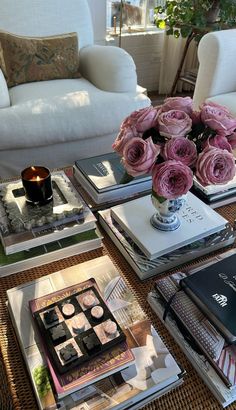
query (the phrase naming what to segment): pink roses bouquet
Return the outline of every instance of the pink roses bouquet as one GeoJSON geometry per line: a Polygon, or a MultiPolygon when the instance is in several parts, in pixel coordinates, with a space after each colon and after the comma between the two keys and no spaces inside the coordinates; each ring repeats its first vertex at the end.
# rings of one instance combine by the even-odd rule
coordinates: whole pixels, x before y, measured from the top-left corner
{"type": "Polygon", "coordinates": [[[194,175],[203,185],[214,184],[224,184],[230,181],[235,175],[235,162],[233,151],[236,146],[236,120],[230,113],[227,108],[211,102],[205,103],[201,106],[200,111],[194,111],[191,97],[174,97],[167,98],[161,106],[144,108],[134,112],[122,122],[119,133],[113,145],[113,149],[121,155],[123,164],[126,170],[126,176],[123,180],[124,183],[139,175],[152,173],[153,193],[160,199],[174,199],[188,192],[192,185],[194,175]]]}

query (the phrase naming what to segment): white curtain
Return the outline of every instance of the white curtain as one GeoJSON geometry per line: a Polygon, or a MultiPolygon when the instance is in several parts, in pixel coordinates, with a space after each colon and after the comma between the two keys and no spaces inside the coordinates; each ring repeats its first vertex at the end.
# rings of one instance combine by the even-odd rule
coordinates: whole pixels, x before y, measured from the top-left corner
{"type": "MultiPolygon", "coordinates": [[[[172,35],[165,35],[164,37],[163,46],[161,66],[160,70],[159,87],[159,94],[169,95],[172,87],[179,64],[182,56],[186,39],[181,38],[183,37],[176,38],[172,35]]],[[[189,70],[198,67],[197,50],[197,46],[196,41],[192,40],[188,49],[188,50],[183,67],[183,71],[189,70]]],[[[185,90],[189,90],[192,87],[181,81],[178,81],[177,87],[177,91],[181,92],[185,90]]]]}

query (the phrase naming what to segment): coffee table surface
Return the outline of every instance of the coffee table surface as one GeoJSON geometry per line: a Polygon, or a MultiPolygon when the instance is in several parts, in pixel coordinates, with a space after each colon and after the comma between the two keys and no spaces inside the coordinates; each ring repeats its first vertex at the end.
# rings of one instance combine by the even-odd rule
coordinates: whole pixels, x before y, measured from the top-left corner
{"type": "MultiPolygon", "coordinates": [[[[21,284],[35,279],[47,274],[100,256],[107,255],[111,258],[113,262],[119,271],[125,278],[138,297],[142,306],[162,336],[165,342],[171,350],[177,360],[187,373],[183,385],[145,406],[146,410],[157,409],[169,410],[176,409],[182,410],[185,409],[200,409],[209,410],[222,408],[198,375],[190,363],[159,320],[153,313],[146,300],[147,295],[154,283],[154,278],[144,282],[140,282],[132,269],[104,231],[104,247],[99,249],[75,256],[46,265],[5,277],[0,279],[0,373],[1,380],[0,397],[0,409],[5,410],[11,409],[24,410],[32,410],[37,409],[37,405],[21,352],[17,342],[7,309],[6,302],[6,290],[21,284]]],[[[236,204],[232,204],[218,209],[218,212],[233,224],[236,213],[236,204]]],[[[236,404],[228,407],[230,409],[236,409],[236,404]]],[[[201,260],[206,260],[207,256],[201,258],[201,260]]],[[[189,263],[184,266],[192,265],[189,263]]],[[[220,253],[220,251],[214,253],[220,253]]]]}

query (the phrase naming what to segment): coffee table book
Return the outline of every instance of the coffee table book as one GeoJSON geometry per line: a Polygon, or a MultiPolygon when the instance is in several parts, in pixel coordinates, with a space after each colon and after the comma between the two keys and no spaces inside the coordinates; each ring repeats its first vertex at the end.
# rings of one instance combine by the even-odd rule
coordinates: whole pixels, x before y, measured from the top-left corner
{"type": "MultiPolygon", "coordinates": [[[[188,337],[186,337],[186,333],[183,333],[183,328],[179,327],[173,315],[169,311],[164,322],[163,317],[166,306],[160,294],[154,288],[148,295],[148,301],[150,305],[183,351],[200,376],[209,388],[215,397],[224,408],[235,401],[236,401],[236,388],[235,384],[231,387],[227,386],[212,364],[210,360],[191,343],[188,337]]],[[[219,366],[222,366],[227,375],[233,377],[233,374],[229,368],[230,365],[235,368],[235,348],[232,344],[232,351],[227,359],[227,355],[218,361],[219,366]]],[[[201,266],[203,267],[222,260],[235,254],[235,250],[231,250],[220,255],[214,257],[210,260],[204,263],[199,264],[196,268],[189,272],[190,273],[199,270],[201,266]]],[[[231,346],[223,348],[227,354],[227,349],[231,349],[231,346]]]]}
{"type": "Polygon", "coordinates": [[[135,177],[133,180],[126,184],[122,184],[120,183],[125,172],[125,170],[121,162],[121,157],[115,152],[102,155],[79,160],[76,161],[73,167],[74,178],[78,181],[89,194],[95,203],[99,204],[129,197],[138,193],[151,190],[151,175],[135,177]]]}
{"type": "Polygon", "coordinates": [[[205,195],[209,196],[215,194],[221,193],[221,192],[230,190],[236,188],[236,174],[235,176],[232,180],[225,184],[209,185],[203,186],[197,178],[194,178],[193,182],[195,187],[199,190],[203,192],[205,195]]]}
{"type": "Polygon", "coordinates": [[[52,242],[8,255],[5,254],[2,244],[0,242],[0,278],[14,273],[23,271],[28,269],[75,255],[95,249],[96,249],[102,246],[102,236],[98,229],[94,229],[83,232],[52,242]]]}
{"type": "Polygon", "coordinates": [[[213,194],[208,195],[206,194],[195,186],[191,187],[191,192],[208,205],[213,209],[215,209],[235,202],[236,200],[236,188],[233,188],[213,194]]]}
{"type": "Polygon", "coordinates": [[[138,302],[129,289],[108,256],[105,256],[53,273],[31,282],[19,286],[7,291],[8,305],[12,321],[36,396],[39,408],[45,410],[51,406],[55,408],[77,409],[82,407],[91,409],[90,404],[94,403],[98,405],[104,402],[103,408],[122,409],[140,408],[145,403],[163,394],[182,383],[182,377],[183,373],[174,359],[145,315],[138,302]],[[55,392],[55,387],[45,370],[45,360],[38,336],[33,326],[31,314],[29,308],[29,300],[40,298],[45,295],[77,284],[95,277],[102,295],[119,324],[126,332],[128,344],[135,357],[135,364],[113,374],[109,376],[104,375],[104,379],[78,390],[74,386],[74,393],[66,392],[63,398],[59,399],[55,392]],[[147,367],[148,371],[143,374],[143,362],[147,367]]]}
{"type": "Polygon", "coordinates": [[[84,201],[63,171],[52,172],[53,197],[53,201],[46,205],[42,206],[32,206],[27,204],[25,198],[21,180],[0,184],[0,234],[2,242],[6,255],[17,252],[67,237],[82,232],[96,228],[96,219],[84,201]]]}
{"type": "Polygon", "coordinates": [[[236,254],[233,255],[220,261],[216,264],[206,267],[191,275],[187,276],[181,280],[180,285],[186,293],[193,301],[218,329],[229,343],[232,344],[236,342],[236,324],[235,320],[236,302],[236,277],[234,267],[236,264],[236,254]]]}
{"type": "Polygon", "coordinates": [[[202,256],[226,247],[234,243],[235,239],[235,232],[228,222],[223,229],[216,233],[207,236],[190,244],[152,260],[149,260],[146,256],[133,240],[115,220],[111,216],[110,208],[103,211],[99,211],[98,214],[99,223],[107,233],[141,280],[144,280],[181,265],[189,261],[194,260],[202,256]]]}
{"type": "Polygon", "coordinates": [[[152,260],[167,254],[184,246],[192,243],[205,237],[220,231],[225,227],[227,220],[218,214],[190,192],[187,193],[185,205],[180,210],[178,214],[181,223],[179,228],[171,232],[164,232],[154,228],[150,223],[150,219],[156,211],[152,204],[150,196],[146,196],[111,208],[111,215],[139,247],[148,259],[152,260]]]}

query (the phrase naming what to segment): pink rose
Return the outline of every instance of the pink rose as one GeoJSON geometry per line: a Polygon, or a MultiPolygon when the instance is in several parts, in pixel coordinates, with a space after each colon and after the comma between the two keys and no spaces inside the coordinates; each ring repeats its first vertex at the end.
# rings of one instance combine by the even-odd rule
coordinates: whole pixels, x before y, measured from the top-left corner
{"type": "Polygon", "coordinates": [[[201,153],[199,155],[196,165],[196,176],[200,181],[203,185],[216,184],[224,184],[230,181],[235,175],[235,162],[233,154],[225,150],[220,149],[215,147],[208,147],[201,153]]]}
{"type": "Polygon", "coordinates": [[[233,132],[232,134],[227,137],[227,139],[232,149],[235,149],[236,147],[236,132],[233,132]]]}
{"type": "Polygon", "coordinates": [[[176,110],[183,111],[186,113],[190,116],[191,116],[193,109],[193,102],[191,98],[189,97],[169,97],[164,100],[164,104],[162,106],[162,112],[166,112],[172,110],[176,110]]]}
{"type": "Polygon", "coordinates": [[[167,137],[167,138],[178,137],[183,137],[191,131],[192,121],[189,116],[188,114],[187,114],[183,111],[174,110],[170,110],[170,111],[162,113],[159,115],[158,120],[159,127],[158,127],[160,135],[167,137]]]}
{"type": "Polygon", "coordinates": [[[225,136],[220,135],[216,135],[213,137],[208,138],[208,140],[203,144],[203,148],[211,146],[224,150],[224,149],[230,152],[232,152],[232,149],[230,144],[225,136]]]}
{"type": "Polygon", "coordinates": [[[163,197],[167,199],[174,199],[182,195],[187,193],[191,187],[193,182],[193,174],[190,168],[179,161],[169,160],[160,164],[156,164],[153,168],[152,173],[152,179],[153,189],[156,194],[163,197]]]}
{"type": "Polygon", "coordinates": [[[134,138],[129,141],[126,145],[123,151],[123,157],[122,162],[127,171],[129,175],[134,176],[134,177],[140,175],[150,172],[156,159],[159,154],[160,150],[159,146],[154,144],[151,137],[147,138],[149,139],[143,140],[140,138],[134,138]]]}
{"type": "Polygon", "coordinates": [[[125,118],[121,125],[121,129],[128,128],[135,129],[138,133],[142,133],[149,129],[150,128],[155,127],[157,122],[158,110],[154,108],[151,106],[135,111],[129,116],[125,118]]]}
{"type": "Polygon", "coordinates": [[[213,130],[218,134],[225,136],[232,134],[236,128],[236,120],[229,112],[227,108],[214,103],[204,103],[201,108],[201,119],[204,124],[213,130]]]}
{"type": "Polygon", "coordinates": [[[130,128],[124,128],[126,129],[122,129],[117,136],[116,139],[112,145],[112,147],[118,154],[122,156],[123,154],[124,147],[125,147],[128,141],[135,137],[140,137],[141,139],[141,133],[140,135],[136,132],[130,128]]]}
{"type": "Polygon", "coordinates": [[[165,160],[177,160],[190,167],[194,166],[197,159],[197,151],[195,143],[184,137],[177,137],[169,140],[165,145],[162,153],[165,160]]]}

